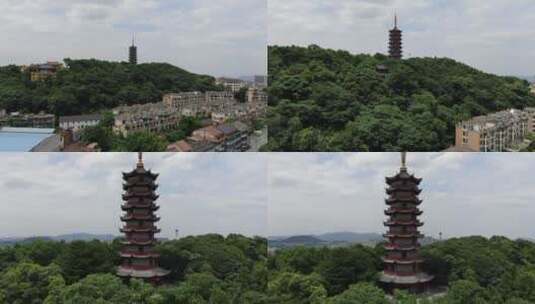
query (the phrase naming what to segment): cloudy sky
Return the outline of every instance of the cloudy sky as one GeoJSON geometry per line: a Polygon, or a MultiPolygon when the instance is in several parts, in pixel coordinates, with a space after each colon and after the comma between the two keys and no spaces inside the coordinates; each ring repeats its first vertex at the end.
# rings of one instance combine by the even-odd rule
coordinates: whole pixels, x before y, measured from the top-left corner
{"type": "Polygon", "coordinates": [[[235,76],[265,74],[267,62],[266,48],[267,34],[267,0],[62,0],[1,0],[0,5],[0,32],[0,65],[15,64],[27,64],[67,58],[94,58],[117,61],[126,61],[132,34],[136,33],[139,62],[167,62],[194,72],[219,76],[235,76]]]}
{"type": "Polygon", "coordinates": [[[421,57],[425,56],[450,57],[488,72],[504,75],[522,75],[533,76],[535,72],[535,29],[535,1],[531,0],[341,0],[333,1],[315,0],[269,0],[269,43],[283,45],[302,45],[317,44],[324,47],[347,50],[353,53],[387,53],[387,30],[392,28],[394,12],[398,13],[400,26],[404,32],[404,41],[405,55],[421,57]]]}
{"type": "MultiPolygon", "coordinates": [[[[503,235],[513,238],[535,238],[533,219],[535,215],[535,181],[533,177],[535,166],[535,153],[515,154],[409,153],[408,158],[409,171],[422,178],[423,220],[426,224],[421,228],[425,234],[437,238],[440,231],[447,237],[478,235],[490,236],[503,235]]],[[[357,154],[273,154],[269,156],[270,175],[269,234],[274,235],[314,234],[345,231],[382,233],[386,230],[382,223],[386,218],[383,212],[386,207],[384,202],[386,185],[383,177],[396,175],[401,163],[399,153],[363,153],[357,154]]]]}
{"type": "MultiPolygon", "coordinates": [[[[101,234],[119,234],[121,208],[122,172],[133,170],[137,157],[135,153],[57,154],[3,153],[1,157],[0,168],[0,237],[23,237],[39,235],[53,235],[83,232],[101,234]]],[[[170,154],[144,153],[145,166],[160,174],[158,180],[160,197],[158,201],[161,220],[158,224],[162,230],[161,237],[174,237],[174,230],[179,228],[181,236],[211,233],[241,233],[247,235],[267,235],[267,186],[266,176],[267,166],[265,154],[170,154]]]]}

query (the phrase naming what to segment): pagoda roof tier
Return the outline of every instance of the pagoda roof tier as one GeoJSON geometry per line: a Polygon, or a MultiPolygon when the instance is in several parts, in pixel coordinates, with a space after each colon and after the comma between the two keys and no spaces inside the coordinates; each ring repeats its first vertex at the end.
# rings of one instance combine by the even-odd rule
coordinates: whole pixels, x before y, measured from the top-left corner
{"type": "Polygon", "coordinates": [[[424,259],[420,258],[410,260],[408,259],[401,259],[389,258],[383,257],[382,259],[384,263],[389,264],[409,265],[414,264],[420,264],[424,263],[424,259]]]}
{"type": "Polygon", "coordinates": [[[386,210],[385,211],[385,215],[404,214],[409,214],[420,215],[424,212],[416,208],[390,208],[386,210]]]}
{"type": "Polygon", "coordinates": [[[129,189],[132,187],[148,187],[153,190],[155,190],[159,187],[158,186],[156,183],[152,182],[131,182],[133,183],[126,182],[128,183],[123,183],[123,190],[127,191],[129,189]]]}
{"type": "Polygon", "coordinates": [[[396,175],[397,176],[390,177],[386,177],[385,179],[387,184],[391,185],[396,182],[399,181],[403,180],[407,180],[414,183],[415,184],[419,185],[420,184],[422,180],[421,178],[417,178],[413,175],[406,172],[401,172],[396,175]]]}
{"type": "Polygon", "coordinates": [[[385,250],[390,251],[414,251],[419,249],[420,247],[420,245],[413,245],[409,247],[403,247],[393,244],[385,244],[384,247],[385,250]]]}
{"type": "Polygon", "coordinates": [[[156,205],[157,204],[152,203],[149,205],[144,205],[146,206],[141,205],[137,205],[129,203],[126,203],[121,205],[121,208],[123,211],[135,209],[149,209],[153,211],[155,211],[159,210],[160,206],[156,205]]]}
{"type": "Polygon", "coordinates": [[[407,187],[399,186],[391,186],[387,188],[386,189],[386,193],[390,195],[396,192],[412,192],[417,195],[420,194],[422,190],[415,185],[411,185],[407,187]]]}
{"type": "Polygon", "coordinates": [[[432,281],[434,277],[425,273],[418,273],[407,275],[402,275],[386,272],[382,272],[379,280],[384,283],[403,284],[413,284],[426,283],[432,281]]]}
{"type": "Polygon", "coordinates": [[[121,244],[126,245],[135,245],[142,246],[155,245],[157,244],[157,240],[142,241],[138,241],[131,239],[128,239],[121,241],[121,244]]]}
{"type": "Polygon", "coordinates": [[[156,253],[150,253],[132,252],[120,252],[120,256],[124,258],[136,258],[140,259],[159,258],[160,256],[160,254],[156,253]]]}
{"type": "Polygon", "coordinates": [[[407,221],[401,221],[389,220],[384,222],[384,225],[389,227],[392,226],[416,226],[418,227],[423,226],[424,223],[417,220],[407,221]]]}
{"type": "Polygon", "coordinates": [[[171,272],[160,267],[144,270],[138,270],[131,268],[127,268],[123,266],[119,266],[117,270],[117,275],[122,277],[145,278],[163,277],[169,274],[171,272]]]}
{"type": "Polygon", "coordinates": [[[424,201],[422,200],[415,196],[416,197],[410,198],[405,198],[389,197],[385,199],[385,203],[389,205],[396,203],[411,203],[417,205],[419,205],[424,201]]]}
{"type": "Polygon", "coordinates": [[[400,233],[389,233],[383,234],[383,237],[388,238],[423,238],[424,236],[424,235],[418,232],[414,232],[416,233],[404,233],[406,234],[400,233]]]}
{"type": "Polygon", "coordinates": [[[146,228],[136,228],[122,227],[120,230],[120,232],[124,233],[137,232],[142,232],[140,233],[147,232],[158,233],[162,230],[156,227],[146,228]]]}
{"type": "Polygon", "coordinates": [[[146,170],[142,168],[137,168],[132,171],[128,172],[123,172],[123,179],[127,179],[131,177],[142,175],[148,176],[152,178],[152,179],[156,179],[159,175],[159,174],[152,173],[150,170],[146,170]]]}
{"type": "Polygon", "coordinates": [[[161,218],[154,215],[137,215],[131,214],[129,215],[121,216],[121,221],[143,221],[158,222],[160,219],[161,218]]]}
{"type": "Polygon", "coordinates": [[[128,201],[131,198],[135,198],[139,197],[144,198],[150,198],[153,200],[157,200],[159,197],[160,196],[151,191],[148,192],[141,192],[137,193],[129,192],[123,194],[122,197],[124,201],[128,201]]]}

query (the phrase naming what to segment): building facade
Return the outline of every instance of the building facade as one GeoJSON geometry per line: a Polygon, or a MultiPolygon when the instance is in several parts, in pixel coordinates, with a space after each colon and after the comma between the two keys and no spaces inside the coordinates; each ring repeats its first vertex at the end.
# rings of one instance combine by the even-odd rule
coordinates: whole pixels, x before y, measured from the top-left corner
{"type": "Polygon", "coordinates": [[[136,167],[133,171],[123,174],[124,183],[123,188],[125,192],[122,197],[124,202],[121,208],[125,214],[120,218],[124,225],[120,230],[125,236],[120,253],[121,263],[117,270],[117,275],[123,278],[128,279],[133,278],[142,279],[155,284],[162,282],[160,281],[171,272],[159,267],[159,254],[153,249],[157,242],[155,235],[160,232],[156,225],[160,218],[154,214],[160,208],[155,203],[159,196],[154,192],[158,186],[156,182],[158,175],[144,168],[141,153],[139,153],[139,158],[136,167]]]}
{"type": "Polygon", "coordinates": [[[512,151],[515,147],[523,142],[527,134],[535,131],[535,108],[528,108],[523,110],[511,110],[499,112],[484,116],[478,116],[466,121],[459,122],[456,127],[455,144],[455,149],[464,149],[476,152],[499,152],[512,151]]]}
{"type": "Polygon", "coordinates": [[[28,72],[30,76],[30,80],[33,82],[38,81],[42,81],[46,79],[51,77],[55,77],[58,71],[64,68],[63,64],[59,62],[54,62],[50,61],[42,64],[33,64],[29,66],[23,66],[21,69],[22,72],[28,72]]]}
{"type": "Polygon", "coordinates": [[[175,128],[179,123],[181,116],[179,112],[163,103],[148,103],[148,104],[118,107],[113,110],[115,117],[113,129],[116,134],[122,134],[123,136],[127,136],[132,133],[143,131],[150,132],[159,132],[170,129],[175,128]]]}
{"type": "Polygon", "coordinates": [[[53,114],[49,114],[42,112],[35,114],[24,114],[17,112],[13,112],[8,114],[4,111],[4,115],[0,115],[0,126],[10,127],[25,128],[40,128],[53,129],[55,126],[55,117],[53,114]]]}
{"type": "Polygon", "coordinates": [[[383,259],[384,269],[380,276],[380,281],[388,292],[392,292],[397,289],[407,290],[413,293],[419,293],[424,292],[428,289],[433,277],[423,272],[422,267],[424,261],[419,254],[420,246],[419,239],[424,238],[418,229],[424,224],[417,219],[423,212],[418,208],[422,202],[418,196],[421,192],[419,186],[421,179],[409,174],[405,163],[406,153],[402,153],[402,164],[399,172],[396,176],[386,178],[387,188],[386,192],[388,197],[385,201],[388,207],[384,214],[389,218],[384,224],[388,229],[384,236],[387,241],[385,245],[386,255],[383,259]]]}
{"type": "Polygon", "coordinates": [[[246,81],[239,79],[221,77],[216,79],[216,84],[225,87],[225,89],[229,91],[234,93],[238,92],[243,88],[244,88],[248,87],[248,83],[246,81]]]}

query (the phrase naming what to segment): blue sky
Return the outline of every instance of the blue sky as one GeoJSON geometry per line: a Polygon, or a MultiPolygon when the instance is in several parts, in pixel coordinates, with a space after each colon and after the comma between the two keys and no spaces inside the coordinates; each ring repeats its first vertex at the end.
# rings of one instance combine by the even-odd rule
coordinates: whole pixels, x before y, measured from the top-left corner
{"type": "Polygon", "coordinates": [[[118,61],[127,60],[128,50],[134,31],[137,38],[139,62],[168,62],[194,72],[219,76],[235,76],[261,74],[266,74],[267,58],[266,44],[267,38],[267,0],[59,0],[5,0],[0,2],[0,26],[1,36],[0,65],[13,64],[26,64],[66,58],[94,58],[118,61]]]}
{"type": "MultiPolygon", "coordinates": [[[[122,179],[121,172],[133,169],[137,159],[137,153],[102,153],[60,154],[2,153],[0,160],[0,192],[2,196],[0,207],[0,237],[47,235],[84,232],[102,234],[119,234],[121,209],[122,179]]],[[[157,201],[161,208],[158,212],[162,219],[158,224],[162,230],[161,237],[174,237],[174,230],[179,228],[181,236],[211,233],[241,233],[247,235],[267,235],[267,203],[266,158],[264,154],[174,154],[144,153],[146,167],[160,174],[158,180],[160,197],[157,201]]]]}
{"type": "Polygon", "coordinates": [[[311,0],[269,0],[269,44],[302,45],[317,44],[324,47],[347,50],[356,53],[387,53],[388,30],[392,27],[394,13],[398,13],[400,26],[404,31],[405,56],[450,57],[488,72],[503,75],[535,75],[535,53],[530,50],[535,49],[535,27],[531,26],[535,23],[535,2],[531,0],[396,0],[341,0],[333,1],[311,0]]]}
{"type": "MultiPolygon", "coordinates": [[[[535,182],[532,177],[535,166],[535,153],[521,154],[408,153],[409,171],[422,178],[423,220],[425,224],[421,230],[426,234],[437,238],[441,231],[445,237],[476,235],[492,236],[503,235],[513,238],[535,238],[535,232],[532,225],[535,212],[535,182]]],[[[270,172],[269,235],[314,234],[343,231],[383,233],[385,229],[382,224],[384,219],[385,177],[395,175],[400,165],[400,153],[359,153],[315,154],[273,154],[269,156],[270,172]]]]}

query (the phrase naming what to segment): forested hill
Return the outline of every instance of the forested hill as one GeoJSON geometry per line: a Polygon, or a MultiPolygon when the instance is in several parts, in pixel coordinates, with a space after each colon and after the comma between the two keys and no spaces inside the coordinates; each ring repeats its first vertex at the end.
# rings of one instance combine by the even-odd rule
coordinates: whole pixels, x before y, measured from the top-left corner
{"type": "Polygon", "coordinates": [[[455,122],[475,116],[511,108],[522,108],[535,105],[535,96],[529,95],[529,82],[513,77],[502,77],[485,73],[453,60],[445,58],[417,58],[395,61],[381,54],[371,55],[353,55],[346,51],[329,50],[313,45],[306,48],[294,46],[287,47],[273,46],[269,47],[270,111],[268,120],[270,131],[268,150],[291,151],[431,151],[442,150],[454,144],[455,122]]]}
{"type": "Polygon", "coordinates": [[[88,60],[78,60],[64,59],[66,68],[57,73],[57,77],[40,82],[30,82],[28,73],[21,72],[20,67],[12,65],[0,68],[0,108],[4,108],[10,111],[36,112],[43,111],[61,115],[72,115],[89,113],[105,109],[109,109],[123,104],[144,103],[161,101],[163,93],[171,92],[217,90],[213,76],[197,75],[166,63],[150,63],[134,65],[123,62],[109,62],[92,59],[88,60]]]}

